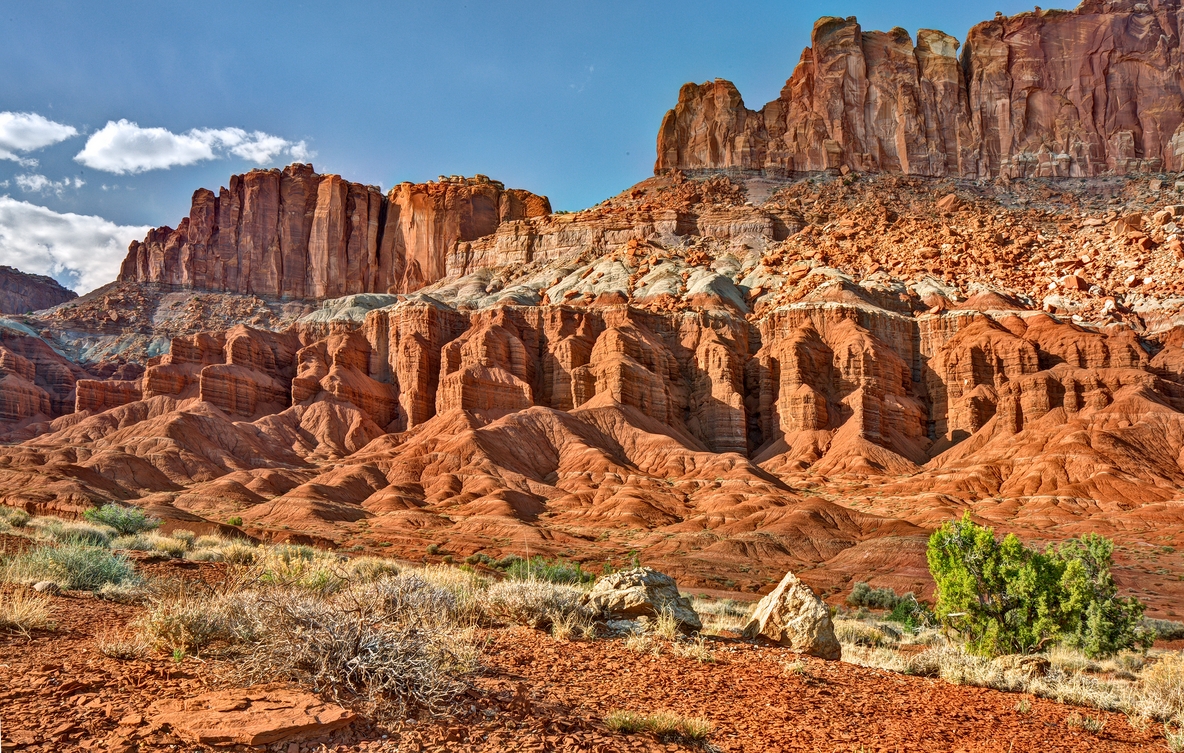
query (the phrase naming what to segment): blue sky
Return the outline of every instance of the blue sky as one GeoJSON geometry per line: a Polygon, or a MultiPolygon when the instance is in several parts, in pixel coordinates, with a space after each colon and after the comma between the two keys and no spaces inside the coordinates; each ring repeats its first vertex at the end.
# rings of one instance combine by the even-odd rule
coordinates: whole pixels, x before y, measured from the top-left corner
{"type": "Polygon", "coordinates": [[[754,109],[776,97],[809,40],[810,27],[819,15],[857,15],[865,29],[938,28],[961,39],[977,21],[1032,8],[1021,3],[825,2],[642,3],[632,2],[241,3],[188,4],[153,2],[7,3],[0,19],[0,130],[4,113],[39,116],[46,122],[10,121],[49,144],[0,158],[0,261],[49,274],[82,290],[112,277],[124,239],[150,225],[177,224],[197,187],[219,188],[231,174],[259,165],[280,166],[310,153],[316,169],[387,188],[400,181],[479,173],[549,196],[555,209],[580,210],[643,179],[653,170],[655,132],[683,82],[731,78],[754,109]],[[133,123],[180,149],[190,163],[163,167],[169,158],[125,160],[118,150],[146,143],[133,123]],[[82,241],[61,236],[87,223],[52,214],[93,218],[82,241]]]}

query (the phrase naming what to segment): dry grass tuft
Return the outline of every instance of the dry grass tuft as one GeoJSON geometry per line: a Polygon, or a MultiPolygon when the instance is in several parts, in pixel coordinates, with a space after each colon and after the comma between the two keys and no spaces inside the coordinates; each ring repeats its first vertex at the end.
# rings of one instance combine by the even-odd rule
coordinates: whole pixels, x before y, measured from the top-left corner
{"type": "Polygon", "coordinates": [[[103,655],[120,660],[142,660],[148,658],[151,648],[147,641],[139,633],[125,634],[109,632],[98,636],[96,640],[99,650],[103,655]]]}
{"type": "Polygon", "coordinates": [[[685,641],[676,641],[673,645],[673,653],[678,656],[685,658],[693,659],[701,663],[714,663],[715,659],[714,655],[711,650],[707,647],[705,639],[701,636],[694,639],[685,641]]]}
{"type": "Polygon", "coordinates": [[[671,610],[663,609],[661,613],[653,620],[649,626],[649,632],[658,637],[671,641],[675,641],[681,635],[680,626],[678,621],[671,610]]]}
{"type": "Polygon", "coordinates": [[[1066,725],[1071,728],[1081,729],[1096,735],[1100,733],[1105,727],[1106,721],[1100,718],[1081,714],[1077,712],[1071,712],[1066,719],[1066,725]]]}
{"type": "Polygon", "coordinates": [[[1146,668],[1141,674],[1141,682],[1143,690],[1142,699],[1148,709],[1160,709],[1160,718],[1166,719],[1176,717],[1184,719],[1184,654],[1177,652],[1163,655],[1159,661],[1146,668]]]}
{"type": "Polygon", "coordinates": [[[707,719],[696,717],[687,717],[670,712],[661,712],[645,715],[627,711],[612,711],[605,717],[604,724],[612,731],[627,734],[642,732],[649,732],[664,738],[676,737],[687,741],[698,742],[706,740],[714,727],[707,719]]]}
{"type": "Polygon", "coordinates": [[[700,596],[692,598],[692,606],[699,615],[703,626],[700,632],[705,635],[714,635],[718,636],[727,633],[740,634],[749,620],[754,604],[735,601],[730,599],[714,599],[700,596]]]}
{"type": "Polygon", "coordinates": [[[554,639],[561,642],[565,642],[580,638],[587,640],[595,637],[596,627],[587,611],[574,610],[566,613],[554,613],[551,618],[551,634],[554,639]]]}
{"type": "Polygon", "coordinates": [[[385,577],[398,575],[402,570],[395,561],[383,558],[367,556],[350,559],[345,565],[345,569],[351,580],[370,581],[375,581],[385,577]]]}
{"type": "Polygon", "coordinates": [[[180,655],[200,654],[202,650],[218,642],[229,642],[233,639],[236,619],[227,608],[227,604],[222,599],[212,598],[211,594],[190,588],[183,588],[173,593],[154,599],[146,612],[138,621],[139,635],[148,645],[157,650],[180,655]]]}
{"type": "Polygon", "coordinates": [[[652,636],[644,632],[629,633],[624,642],[625,649],[635,653],[650,653],[656,656],[660,656],[662,652],[662,644],[654,639],[652,636]]]}
{"type": "Polygon", "coordinates": [[[0,631],[16,632],[27,635],[33,630],[52,629],[51,612],[51,599],[43,595],[21,589],[0,591],[0,631]]]}
{"type": "Polygon", "coordinates": [[[889,626],[865,621],[845,619],[836,619],[834,623],[835,635],[843,645],[870,647],[876,648],[896,645],[900,642],[901,636],[900,632],[889,626]]]}
{"type": "Polygon", "coordinates": [[[1168,750],[1172,753],[1184,753],[1184,717],[1178,717],[1173,720],[1164,721],[1164,732],[1168,750]]]}

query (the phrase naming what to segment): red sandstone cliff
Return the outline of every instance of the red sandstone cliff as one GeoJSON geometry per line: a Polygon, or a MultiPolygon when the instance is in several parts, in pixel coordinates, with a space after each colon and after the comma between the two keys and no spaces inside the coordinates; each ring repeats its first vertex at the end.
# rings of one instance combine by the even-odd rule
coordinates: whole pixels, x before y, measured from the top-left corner
{"type": "Polygon", "coordinates": [[[1184,91],[1181,75],[1179,0],[1085,1],[1074,11],[1040,10],[980,23],[971,29],[959,59],[959,41],[939,31],[921,30],[914,41],[904,29],[864,32],[855,18],[821,18],[814,26],[811,43],[778,98],[757,111],[747,110],[735,86],[724,80],[683,86],[677,106],[666,115],[658,135],[656,170],[720,168],[814,171],[836,168],[964,178],[1074,177],[1181,169],[1184,165],[1184,91]]]}
{"type": "Polygon", "coordinates": [[[41,275],[29,274],[8,266],[0,266],[0,314],[21,314],[32,311],[49,308],[77,297],[75,293],[65,288],[51,278],[41,275]]]}
{"type": "Polygon", "coordinates": [[[509,189],[481,175],[470,179],[455,177],[425,184],[400,183],[384,196],[375,187],[347,182],[337,175],[317,175],[311,165],[293,164],[282,170],[255,170],[233,178],[217,195],[204,188],[194,193],[191,212],[175,230],[166,226],[152,230],[142,242],[132,242],[118,280],[163,283],[196,289],[254,294],[267,298],[323,299],[364,292],[410,292],[442,278],[458,245],[493,233],[502,222],[550,214],[549,200],[523,190],[509,189]]]}

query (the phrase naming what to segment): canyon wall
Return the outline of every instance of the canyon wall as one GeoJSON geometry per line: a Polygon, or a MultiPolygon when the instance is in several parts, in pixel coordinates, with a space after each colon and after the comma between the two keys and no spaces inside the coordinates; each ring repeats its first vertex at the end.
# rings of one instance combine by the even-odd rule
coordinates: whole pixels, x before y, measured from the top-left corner
{"type": "Polygon", "coordinates": [[[0,314],[20,314],[52,307],[77,297],[74,292],[64,287],[50,277],[26,273],[12,267],[0,265],[0,314]]]}
{"type": "Polygon", "coordinates": [[[472,178],[453,177],[425,184],[399,183],[384,196],[376,187],[347,182],[337,175],[317,175],[311,165],[293,164],[282,170],[256,170],[235,177],[216,194],[204,188],[194,193],[191,212],[175,230],[166,226],[152,230],[143,241],[133,242],[120,271],[119,281],[162,283],[195,289],[251,294],[273,299],[323,299],[364,292],[410,292],[445,277],[448,258],[456,258],[456,245],[492,234],[502,222],[550,214],[548,199],[479,176],[472,178]]]}
{"type": "Polygon", "coordinates": [[[1181,89],[1180,1],[1086,0],[1075,11],[1037,10],[981,23],[971,29],[959,59],[959,41],[943,32],[922,29],[914,40],[905,29],[864,32],[855,18],[824,17],[815,23],[810,44],[778,98],[756,111],[747,109],[734,85],[724,80],[682,86],[677,106],[666,115],[658,135],[656,170],[737,169],[782,172],[844,169],[959,178],[1087,177],[1101,174],[1173,171],[1184,168],[1184,94],[1181,89]]]}

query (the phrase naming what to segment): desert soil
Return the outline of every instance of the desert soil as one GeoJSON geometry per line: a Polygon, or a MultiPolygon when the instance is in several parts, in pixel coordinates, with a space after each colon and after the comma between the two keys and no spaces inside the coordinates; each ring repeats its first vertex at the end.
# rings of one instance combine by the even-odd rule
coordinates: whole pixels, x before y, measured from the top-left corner
{"type": "MultiPolygon", "coordinates": [[[[273,744],[269,750],[299,753],[318,751],[667,751],[685,750],[850,752],[959,751],[1143,751],[1163,745],[1156,729],[1138,731],[1123,716],[1066,706],[1048,700],[798,656],[788,651],[731,638],[709,639],[715,662],[629,651],[619,639],[559,643],[546,634],[522,627],[484,631],[483,670],[471,680],[455,717],[409,720],[384,730],[362,721],[323,738],[273,744]],[[691,745],[643,734],[617,734],[605,728],[602,719],[614,709],[647,713],[662,711],[708,718],[714,727],[709,746],[691,745]],[[1105,727],[1096,734],[1069,727],[1067,720],[1073,713],[1104,719],[1105,727]]],[[[209,749],[185,743],[169,727],[155,724],[151,706],[161,699],[187,699],[223,685],[224,660],[162,657],[117,661],[99,650],[105,637],[127,633],[142,607],[110,603],[89,596],[70,594],[54,598],[54,631],[0,635],[0,718],[3,724],[3,751],[48,752],[76,750],[149,753],[209,749]]],[[[195,570],[170,568],[187,577],[210,577],[217,566],[203,565],[195,570]]]]}

